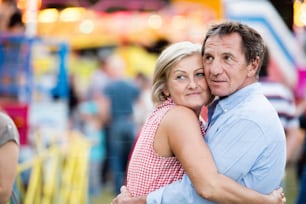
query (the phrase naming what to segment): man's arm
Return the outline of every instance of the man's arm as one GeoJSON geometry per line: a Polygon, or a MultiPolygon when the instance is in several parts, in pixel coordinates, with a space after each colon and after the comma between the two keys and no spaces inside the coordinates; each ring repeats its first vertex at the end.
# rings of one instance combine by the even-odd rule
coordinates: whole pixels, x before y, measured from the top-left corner
{"type": "MultiPolygon", "coordinates": [[[[180,203],[188,204],[197,203],[213,203],[204,199],[196,192],[199,192],[203,197],[218,203],[282,203],[281,196],[281,192],[276,193],[271,196],[260,194],[238,184],[231,179],[220,174],[217,171],[210,153],[200,133],[198,133],[199,129],[194,128],[195,124],[189,126],[190,122],[198,123],[197,118],[191,118],[192,115],[184,114],[184,121],[172,123],[183,114],[184,110],[179,110],[178,115],[172,115],[172,117],[165,117],[173,126],[169,126],[169,131],[176,131],[168,135],[175,135],[175,138],[169,138],[169,142],[174,153],[183,165],[188,175],[192,178],[193,184],[185,174],[183,179],[166,186],[148,195],[147,200],[147,204],[156,204],[161,203],[165,204],[180,203]]],[[[244,172],[248,172],[249,167],[259,155],[253,155],[252,151],[261,151],[257,145],[262,146],[259,143],[256,145],[257,138],[253,138],[248,142],[249,137],[245,138],[246,131],[250,132],[248,124],[240,124],[243,122],[239,121],[240,125],[244,126],[245,130],[241,131],[241,135],[237,134],[235,125],[226,130],[230,134],[236,134],[235,137],[239,138],[238,140],[222,141],[221,150],[217,150],[221,160],[222,161],[227,154],[235,155],[234,159],[221,163],[223,170],[227,169],[228,173],[245,184],[253,185],[248,179],[244,180],[240,179],[244,172]],[[241,169],[237,162],[245,163],[246,169],[241,169]],[[238,150],[236,143],[240,143],[238,150]],[[242,146],[241,140],[244,144],[242,146]]],[[[144,203],[142,198],[132,198],[134,203],[144,203]]],[[[220,134],[226,134],[224,132],[220,134]]]]}
{"type": "MultiPolygon", "coordinates": [[[[176,186],[162,194],[164,197],[161,203],[167,203],[166,198],[170,204],[172,200],[176,203],[193,203],[193,196],[201,203],[210,203],[200,198],[202,197],[208,200],[218,203],[267,203],[274,202],[267,196],[256,192],[243,186],[233,179],[237,180],[247,173],[260,154],[261,149],[256,149],[256,141],[259,146],[262,146],[255,136],[262,137],[261,130],[253,123],[248,120],[243,121],[239,120],[239,122],[224,128],[219,138],[224,138],[226,134],[235,135],[235,138],[226,136],[229,139],[221,140],[222,144],[218,144],[222,149],[217,150],[219,155],[222,154],[218,161],[222,169],[217,169],[215,162],[207,145],[204,141],[198,124],[198,120],[190,110],[181,108],[176,111],[170,111],[165,119],[169,121],[167,132],[170,148],[178,159],[192,182],[187,179],[183,179],[182,184],[178,181],[176,186]],[[232,179],[219,173],[226,170],[230,172],[227,176],[234,178],[232,179]],[[230,157],[228,161],[223,161],[226,155],[230,157]],[[177,120],[180,116],[185,120],[177,120]],[[247,167],[243,170],[239,169],[241,167],[247,167]],[[243,164],[248,160],[247,166],[243,164]],[[198,193],[201,197],[197,196],[198,193]]],[[[273,192],[272,189],[265,193],[273,192]]]]}
{"type": "MultiPolygon", "coordinates": [[[[204,192],[202,196],[219,203],[282,203],[279,191],[278,198],[271,196],[269,197],[246,188],[242,186],[230,179],[218,173],[212,159],[208,148],[201,150],[206,145],[203,140],[202,135],[194,130],[199,131],[201,130],[194,128],[195,124],[189,127],[190,122],[198,123],[197,119],[192,115],[184,114],[184,121],[176,123],[173,123],[174,119],[183,114],[184,110],[181,109],[177,112],[178,116],[171,111],[172,118],[168,116],[164,119],[175,126],[169,126],[169,131],[176,131],[168,135],[175,135],[175,138],[168,138],[174,153],[182,163],[186,171],[193,175],[194,183],[192,184],[189,178],[185,175],[182,180],[175,182],[149,194],[147,198],[147,203],[151,204],[164,203],[162,204],[178,203],[182,203],[186,204],[191,203],[211,203],[211,201],[206,200],[199,196],[196,191],[195,184],[204,192]]],[[[237,156],[244,157],[246,152],[250,149],[250,146],[254,146],[254,142],[252,141],[248,145],[244,144],[244,151],[243,151],[237,155],[237,148],[230,147],[227,151],[234,151],[237,156]]],[[[134,202],[144,203],[143,199],[135,198],[131,203],[134,202]]],[[[230,161],[227,165],[231,165],[235,163],[235,161],[230,161]]],[[[226,146],[231,146],[228,142],[226,146]]],[[[246,159],[250,158],[248,155],[246,159]]]]}
{"type": "MultiPolygon", "coordinates": [[[[186,204],[190,204],[199,203],[194,199],[190,199],[186,201],[186,200],[183,200],[183,202],[176,200],[175,202],[172,196],[172,198],[167,196],[166,195],[165,200],[162,195],[163,193],[167,195],[176,195],[174,194],[179,195],[177,193],[181,194],[181,190],[180,187],[185,186],[185,185],[178,184],[180,185],[176,185],[182,181],[178,181],[173,183],[169,186],[174,186],[173,190],[170,188],[164,187],[160,189],[149,194],[147,197],[145,196],[132,197],[125,186],[121,186],[121,192],[117,197],[113,199],[112,204],[162,204],[177,202],[186,204]],[[160,200],[155,199],[160,197],[160,200]]],[[[280,203],[285,204],[286,202],[286,198],[284,195],[283,190],[284,189],[280,188],[278,190],[274,190],[270,195],[271,199],[275,201],[276,203],[280,203]]],[[[195,198],[202,199],[194,190],[190,191],[186,191],[182,194],[184,195],[195,198]]],[[[183,178],[183,183],[187,181],[188,181],[187,175],[184,180],[183,178]]],[[[201,200],[204,201],[200,203],[211,203],[213,202],[201,200]]],[[[189,190],[193,188],[188,188],[188,190],[189,190]]],[[[190,185],[190,181],[189,179],[189,183],[190,185]]]]}

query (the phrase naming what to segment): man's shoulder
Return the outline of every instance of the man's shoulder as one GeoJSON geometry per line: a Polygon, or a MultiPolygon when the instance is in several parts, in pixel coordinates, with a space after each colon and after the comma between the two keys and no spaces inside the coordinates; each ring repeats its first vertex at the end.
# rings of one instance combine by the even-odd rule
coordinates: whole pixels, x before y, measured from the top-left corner
{"type": "Polygon", "coordinates": [[[235,108],[236,112],[232,113],[235,114],[238,121],[247,120],[247,121],[251,121],[258,126],[262,128],[265,128],[270,126],[272,128],[278,129],[282,129],[282,127],[278,114],[276,110],[266,97],[264,95],[258,94],[260,95],[254,95],[253,97],[247,98],[240,105],[235,108]]]}

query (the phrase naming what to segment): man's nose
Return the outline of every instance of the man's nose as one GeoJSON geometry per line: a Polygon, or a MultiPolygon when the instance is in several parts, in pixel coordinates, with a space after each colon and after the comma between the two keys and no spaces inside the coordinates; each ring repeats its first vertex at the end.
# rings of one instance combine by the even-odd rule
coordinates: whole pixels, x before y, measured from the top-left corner
{"type": "Polygon", "coordinates": [[[222,73],[223,69],[222,66],[223,66],[221,62],[220,64],[220,62],[216,60],[210,65],[209,69],[210,69],[211,74],[215,75],[219,75],[218,74],[222,73]]]}

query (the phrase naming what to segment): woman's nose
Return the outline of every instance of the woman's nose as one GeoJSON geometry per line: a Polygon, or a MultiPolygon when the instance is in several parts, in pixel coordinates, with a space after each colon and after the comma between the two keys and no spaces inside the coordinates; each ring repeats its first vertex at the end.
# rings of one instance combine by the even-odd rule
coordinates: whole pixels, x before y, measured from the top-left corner
{"type": "Polygon", "coordinates": [[[188,87],[191,88],[196,88],[197,86],[198,85],[196,80],[192,78],[192,79],[189,80],[188,87]]]}

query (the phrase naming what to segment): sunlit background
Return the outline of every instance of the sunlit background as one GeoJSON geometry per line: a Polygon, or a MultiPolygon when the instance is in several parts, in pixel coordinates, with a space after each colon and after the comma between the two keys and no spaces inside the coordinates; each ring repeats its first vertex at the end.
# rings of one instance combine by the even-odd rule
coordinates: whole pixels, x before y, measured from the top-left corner
{"type": "MultiPolygon", "coordinates": [[[[72,149],[67,148],[70,140],[68,106],[69,88],[72,77],[76,84],[76,92],[84,99],[89,87],[92,74],[101,66],[101,62],[111,51],[121,56],[125,63],[125,76],[132,79],[140,72],[151,78],[156,60],[163,43],[171,43],[184,40],[201,43],[209,26],[214,23],[229,19],[244,22],[257,29],[262,35],[271,51],[271,79],[283,83],[290,88],[295,95],[297,102],[304,100],[306,91],[306,2],[301,0],[289,1],[269,0],[16,0],[16,6],[21,11],[24,28],[13,30],[0,29],[0,104],[13,118],[17,125],[20,132],[22,154],[20,168],[20,183],[25,182],[23,178],[28,178],[27,184],[32,193],[20,188],[22,203],[44,203],[40,199],[46,202],[59,198],[81,203],[88,196],[85,192],[87,177],[80,171],[72,171],[86,165],[82,159],[71,162],[71,169],[61,169],[57,159],[62,156],[56,149],[43,155],[39,154],[54,144],[72,154],[76,153],[81,147],[85,151],[87,147],[76,142],[72,149]],[[76,176],[84,179],[79,180],[80,189],[69,193],[67,189],[57,192],[56,188],[59,184],[50,180],[57,178],[56,174],[65,175],[63,182],[72,182],[76,176]],[[31,158],[50,159],[50,168],[53,172],[45,186],[40,183],[40,174],[49,175],[40,169],[43,165],[32,161],[23,163],[31,158]],[[38,171],[37,176],[30,179],[26,176],[30,169],[38,171]],[[81,195],[73,199],[72,195],[81,195]]],[[[289,168],[286,182],[287,204],[293,204],[298,188],[295,176],[294,168],[289,168]]],[[[107,186],[94,203],[109,203],[114,195],[107,186]]],[[[8,0],[0,0],[0,4],[8,0]]]]}

